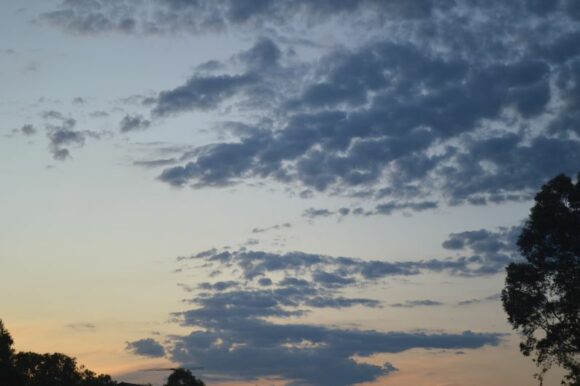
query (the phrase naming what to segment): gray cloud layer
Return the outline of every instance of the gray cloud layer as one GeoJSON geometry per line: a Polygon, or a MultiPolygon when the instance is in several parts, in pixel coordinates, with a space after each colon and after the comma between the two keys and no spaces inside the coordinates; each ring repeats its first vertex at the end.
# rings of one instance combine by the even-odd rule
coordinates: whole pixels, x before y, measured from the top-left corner
{"type": "MultiPolygon", "coordinates": [[[[161,34],[179,32],[199,33],[234,28],[259,36],[276,29],[279,42],[262,38],[252,47],[223,62],[212,60],[199,67],[185,83],[159,92],[157,96],[148,100],[153,118],[198,111],[214,111],[226,106],[251,112],[262,119],[238,122],[237,139],[204,145],[172,159],[178,164],[164,169],[158,179],[174,186],[226,186],[250,180],[268,179],[293,186],[303,191],[360,196],[381,200],[372,214],[389,214],[395,211],[417,211],[438,207],[440,199],[451,205],[466,203],[474,205],[525,200],[547,179],[559,173],[575,174],[580,163],[580,51],[577,47],[579,8],[574,0],[539,2],[534,0],[467,2],[419,0],[409,2],[364,0],[324,1],[259,1],[63,0],[58,9],[41,17],[70,31],[86,33],[111,32],[161,34]],[[319,56],[313,61],[298,61],[288,43],[316,21],[339,30],[360,30],[361,19],[371,32],[352,38],[352,47],[319,48],[319,56]]],[[[149,125],[148,120],[127,116],[120,128],[126,132],[149,125]]],[[[65,157],[65,149],[54,149],[55,157],[65,157]]],[[[168,162],[148,163],[162,167],[168,162]]],[[[70,143],[82,141],[68,136],[70,143]]]]}
{"type": "Polygon", "coordinates": [[[308,22],[320,21],[334,15],[349,17],[363,11],[376,13],[384,17],[413,19],[424,18],[431,14],[433,7],[430,0],[423,0],[401,3],[395,0],[316,0],[262,0],[258,1],[222,0],[63,0],[57,10],[44,14],[41,18],[62,28],[75,33],[89,34],[114,32],[132,34],[169,34],[182,32],[191,33],[215,32],[230,28],[278,27],[286,23],[307,19],[308,22]]]}
{"type": "MultiPolygon", "coordinates": [[[[373,298],[346,296],[354,290],[373,287],[388,279],[431,273],[440,273],[464,277],[478,277],[501,273],[508,262],[518,258],[514,245],[514,239],[519,227],[452,233],[442,246],[457,255],[446,259],[432,259],[394,262],[330,256],[300,252],[279,253],[247,250],[213,249],[177,259],[182,265],[198,272],[207,272],[213,281],[180,285],[188,294],[184,302],[193,308],[173,313],[173,321],[195,329],[189,335],[169,335],[166,348],[150,338],[128,343],[126,349],[138,355],[153,356],[163,355],[185,367],[203,366],[207,378],[218,380],[253,380],[270,377],[286,379],[293,385],[344,386],[362,382],[369,382],[398,370],[390,363],[379,366],[353,360],[381,353],[397,353],[416,348],[461,350],[481,348],[486,345],[498,345],[502,339],[502,334],[465,331],[458,333],[434,333],[410,331],[388,332],[301,323],[296,319],[322,309],[383,309],[383,302],[373,298]]],[[[429,299],[418,299],[390,305],[405,308],[443,306],[441,302],[429,299]]],[[[495,297],[463,301],[460,306],[491,300],[495,297]]]]}
{"type": "MultiPolygon", "coordinates": [[[[183,325],[197,328],[190,335],[172,336],[168,352],[171,359],[185,366],[203,366],[207,375],[221,379],[253,380],[265,377],[280,377],[290,381],[291,385],[345,386],[361,382],[369,382],[397,370],[390,362],[381,367],[353,360],[353,356],[364,357],[379,353],[396,353],[415,348],[440,349],[475,349],[487,345],[498,345],[502,340],[501,334],[465,332],[456,333],[392,332],[332,327],[300,323],[283,323],[283,320],[303,316],[316,309],[325,308],[339,309],[356,307],[379,308],[383,305],[375,299],[347,297],[342,294],[346,289],[375,285],[377,281],[391,277],[414,275],[424,272],[446,272],[456,275],[486,275],[497,269],[496,262],[488,256],[503,250],[485,243],[484,236],[506,238],[509,231],[502,229],[479,237],[466,233],[451,235],[450,242],[455,250],[466,249],[482,254],[476,258],[459,257],[454,259],[405,262],[368,261],[344,257],[335,257],[297,252],[281,254],[244,250],[211,250],[178,259],[182,262],[196,264],[196,270],[203,269],[229,276],[233,275],[237,280],[200,283],[194,296],[186,300],[196,308],[174,313],[175,319],[183,325]]],[[[396,307],[438,306],[443,304],[432,300],[415,300],[391,306],[396,307]]]]}

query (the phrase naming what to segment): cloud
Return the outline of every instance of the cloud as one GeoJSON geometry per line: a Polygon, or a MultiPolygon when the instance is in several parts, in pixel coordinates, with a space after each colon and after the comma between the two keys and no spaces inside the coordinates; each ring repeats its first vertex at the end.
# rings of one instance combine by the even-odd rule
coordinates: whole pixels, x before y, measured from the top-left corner
{"type": "MultiPolygon", "coordinates": [[[[174,186],[217,187],[268,180],[278,182],[309,196],[316,193],[376,199],[376,207],[366,212],[388,215],[396,211],[417,212],[448,204],[488,205],[530,199],[538,186],[557,173],[574,174],[580,161],[578,134],[580,130],[580,51],[578,47],[577,7],[573,0],[544,3],[529,0],[470,2],[420,0],[411,2],[364,0],[323,1],[141,0],[107,0],[77,1],[63,0],[58,7],[40,18],[74,33],[121,33],[138,34],[209,33],[233,29],[257,38],[254,45],[222,61],[210,60],[195,69],[187,81],[165,89],[148,98],[152,120],[188,112],[220,112],[225,108],[244,113],[237,126],[246,128],[212,143],[198,144],[165,168],[157,179],[174,186]],[[319,41],[316,25],[349,35],[349,47],[319,41]],[[294,44],[307,30],[314,55],[298,55],[294,44]]],[[[144,120],[132,121],[127,116],[126,129],[143,128],[144,120]]]]}
{"type": "Polygon", "coordinates": [[[254,76],[250,74],[238,75],[198,76],[192,78],[184,85],[171,90],[161,92],[158,99],[155,107],[153,113],[161,116],[188,110],[208,110],[218,107],[224,101],[243,91],[249,86],[256,83],[258,79],[254,76]]]}
{"type": "Polygon", "coordinates": [[[204,282],[199,284],[199,289],[205,290],[224,291],[238,286],[239,284],[235,281],[218,281],[220,282],[212,283],[204,282]]]}
{"type": "Polygon", "coordinates": [[[477,304],[485,302],[496,302],[501,299],[501,294],[495,294],[482,298],[478,298],[470,299],[458,302],[457,305],[459,306],[463,306],[477,304]]]}
{"type": "Polygon", "coordinates": [[[475,333],[467,331],[459,334],[435,334],[395,332],[385,333],[368,330],[350,330],[300,324],[279,325],[258,320],[245,320],[219,326],[210,330],[193,332],[189,335],[174,338],[174,346],[170,355],[173,360],[185,366],[203,366],[207,372],[217,373],[222,377],[248,380],[275,376],[290,380],[291,385],[344,386],[362,382],[371,382],[396,370],[391,366],[380,366],[357,362],[352,359],[354,355],[365,357],[379,353],[396,353],[415,348],[442,349],[475,349],[487,345],[497,345],[501,340],[501,335],[475,333]]]}
{"type": "MultiPolygon", "coordinates": [[[[376,285],[378,280],[393,276],[418,274],[424,270],[449,270],[454,273],[467,268],[464,261],[429,261],[392,263],[293,252],[282,254],[243,250],[238,251],[213,249],[187,257],[179,257],[179,261],[199,261],[206,270],[219,271],[221,275],[238,278],[235,285],[222,286],[220,281],[199,285],[200,292],[187,300],[194,308],[173,313],[173,320],[195,329],[189,335],[171,335],[168,352],[169,358],[184,367],[203,366],[209,379],[247,381],[271,377],[287,380],[291,385],[343,386],[372,381],[398,370],[390,362],[382,366],[366,363],[364,359],[376,354],[397,353],[413,349],[445,349],[456,350],[477,349],[487,345],[497,346],[502,340],[502,334],[465,331],[457,333],[389,332],[308,324],[295,320],[318,308],[381,308],[381,302],[368,298],[347,297],[342,294],[347,289],[376,285]]],[[[432,300],[417,300],[404,303],[401,307],[435,306],[443,304],[432,300]]]]}
{"type": "Polygon", "coordinates": [[[139,115],[131,116],[126,114],[120,123],[119,130],[124,133],[140,130],[144,130],[150,127],[151,122],[145,119],[139,115]]]}
{"type": "Polygon", "coordinates": [[[65,160],[70,157],[70,153],[68,149],[69,146],[83,147],[85,143],[85,135],[81,132],[72,129],[76,126],[76,121],[71,118],[68,119],[63,119],[61,125],[53,125],[48,128],[47,134],[49,141],[49,147],[54,159],[57,160],[65,160]]]}
{"type": "Polygon", "coordinates": [[[31,124],[24,124],[19,130],[20,133],[24,135],[29,136],[33,135],[37,133],[37,129],[31,124]]]}
{"type": "Polygon", "coordinates": [[[438,306],[444,305],[441,302],[428,299],[424,299],[426,300],[408,300],[403,303],[399,303],[391,304],[392,307],[401,308],[411,308],[429,306],[427,307],[438,306]]]}
{"type": "Polygon", "coordinates": [[[493,275],[504,271],[507,264],[520,258],[515,243],[521,226],[501,227],[493,231],[487,230],[469,231],[451,234],[443,243],[442,247],[456,252],[456,256],[443,259],[428,259],[409,261],[366,260],[347,257],[337,257],[299,252],[278,253],[248,250],[244,248],[239,250],[209,250],[186,257],[180,257],[181,260],[199,260],[207,264],[221,267],[226,266],[239,270],[245,279],[249,280],[277,273],[307,278],[329,289],[349,286],[358,283],[397,276],[414,276],[424,272],[445,273],[456,276],[471,277],[493,275]]]}
{"type": "Polygon", "coordinates": [[[99,134],[95,132],[87,130],[75,130],[76,122],[73,118],[60,118],[55,116],[54,118],[59,119],[61,123],[47,125],[47,136],[49,140],[49,149],[55,160],[63,161],[70,157],[70,147],[83,147],[87,138],[100,138],[99,134]]]}
{"type": "Polygon", "coordinates": [[[175,164],[179,161],[178,160],[174,158],[167,158],[163,159],[157,159],[145,160],[133,161],[133,165],[140,166],[148,168],[153,168],[166,166],[175,164]]]}
{"type": "Polygon", "coordinates": [[[353,209],[344,207],[340,208],[335,211],[323,208],[308,208],[303,212],[302,217],[312,220],[317,218],[321,218],[333,216],[337,216],[340,220],[350,215],[361,216],[361,215],[368,216],[380,215],[389,216],[396,212],[402,212],[409,217],[410,212],[421,212],[427,210],[439,208],[439,203],[435,201],[400,202],[391,199],[391,201],[380,203],[375,205],[374,209],[365,209],[361,207],[353,208],[353,209]]]}
{"type": "Polygon", "coordinates": [[[374,215],[390,215],[396,211],[404,211],[408,210],[418,212],[438,208],[438,203],[434,201],[408,202],[399,202],[392,201],[384,203],[378,204],[373,212],[367,214],[374,215]]]}
{"type": "Polygon", "coordinates": [[[283,223],[281,224],[277,224],[269,227],[261,228],[257,227],[252,229],[252,233],[256,234],[261,233],[267,232],[273,230],[275,230],[288,229],[292,227],[292,223],[283,223]]]}
{"type": "Polygon", "coordinates": [[[81,331],[92,332],[96,330],[96,328],[95,324],[91,323],[72,323],[67,325],[67,327],[73,330],[77,331],[81,331]]]}
{"type": "Polygon", "coordinates": [[[431,0],[422,0],[408,3],[401,3],[395,0],[380,1],[370,0],[346,0],[338,2],[330,0],[318,1],[301,0],[259,1],[219,0],[169,0],[143,0],[139,1],[121,0],[109,0],[77,1],[63,0],[56,10],[41,15],[41,19],[66,30],[78,34],[122,33],[127,34],[159,34],[188,33],[195,34],[222,31],[226,29],[263,26],[267,28],[298,21],[322,22],[332,16],[341,16],[347,19],[363,13],[378,13],[381,17],[415,19],[427,17],[432,11],[431,0]]]}
{"type": "Polygon", "coordinates": [[[518,237],[521,232],[521,226],[515,226],[511,227],[501,227],[494,231],[483,229],[450,234],[448,239],[443,242],[442,246],[447,249],[462,252],[467,252],[469,256],[464,256],[465,261],[469,261],[475,263],[484,261],[487,263],[479,268],[480,274],[485,274],[485,271],[494,272],[501,272],[508,263],[520,258],[516,243],[518,237]]]}
{"type": "Polygon", "coordinates": [[[303,212],[302,216],[309,219],[313,219],[323,217],[328,217],[334,214],[335,213],[327,209],[323,209],[309,208],[303,212]]]}
{"type": "Polygon", "coordinates": [[[126,350],[136,355],[148,357],[161,357],[165,356],[165,350],[163,346],[155,340],[151,338],[145,338],[147,339],[142,339],[131,342],[127,342],[126,346],[126,350]]]}
{"type": "MultiPolygon", "coordinates": [[[[365,44],[350,50],[336,49],[314,63],[300,63],[305,79],[296,81],[295,88],[281,87],[288,74],[296,74],[295,67],[278,64],[278,56],[271,54],[269,61],[280,67],[277,72],[203,76],[195,74],[185,85],[160,94],[157,111],[166,112],[217,107],[222,101],[241,96],[245,105],[260,106],[255,99],[263,94],[248,90],[258,85],[280,101],[275,107],[275,129],[266,124],[254,123],[254,130],[231,142],[219,142],[199,147],[192,159],[180,165],[165,169],[158,179],[176,186],[225,186],[249,180],[269,179],[312,191],[351,195],[363,193],[379,198],[387,192],[392,199],[377,206],[374,214],[390,214],[396,210],[416,211],[437,208],[438,200],[422,199],[428,195],[444,197],[446,202],[453,205],[465,203],[477,205],[527,200],[538,186],[555,173],[574,173],[580,160],[578,139],[545,129],[564,125],[563,116],[574,120],[579,103],[572,79],[578,78],[573,53],[554,64],[540,54],[532,43],[522,48],[526,54],[516,57],[502,50],[501,41],[514,31],[502,24],[493,39],[498,45],[496,57],[482,62],[478,46],[460,45],[463,54],[453,56],[410,40],[401,42],[381,40],[365,44]],[[553,122],[545,127],[538,127],[540,121],[553,122]],[[553,82],[568,77],[569,81],[553,82]]],[[[445,24],[449,30],[470,37],[471,33],[445,24]]],[[[522,29],[533,28],[523,20],[517,20],[522,29]]],[[[500,5],[491,5],[478,11],[489,12],[500,5]]],[[[247,51],[252,53],[263,42],[247,51]]]]}
{"type": "MultiPolygon", "coordinates": [[[[379,366],[351,359],[356,356],[363,358],[380,353],[397,353],[412,349],[475,349],[488,345],[498,345],[502,339],[502,334],[465,332],[459,333],[392,332],[332,327],[293,322],[283,323],[284,319],[300,317],[313,308],[379,307],[380,303],[374,299],[348,298],[340,295],[341,290],[350,286],[360,285],[365,281],[362,277],[355,281],[344,271],[359,272],[362,261],[296,253],[281,256],[256,252],[234,252],[210,250],[191,257],[215,264],[223,270],[230,270],[246,280],[241,287],[224,292],[211,286],[203,286],[211,292],[203,292],[189,300],[196,308],[175,313],[173,317],[183,325],[195,327],[195,331],[183,336],[175,335],[171,337],[170,358],[184,367],[203,366],[208,375],[224,380],[253,380],[265,377],[280,377],[295,385],[343,386],[361,382],[370,382],[396,371],[396,367],[389,363],[379,366]],[[276,282],[265,275],[283,276],[276,282]],[[270,321],[273,317],[279,319],[277,323],[270,321]],[[269,288],[264,289],[265,278],[269,288]]],[[[210,270],[216,267],[206,266],[210,270]]]]}
{"type": "MultiPolygon", "coordinates": [[[[173,313],[171,320],[193,330],[190,334],[168,336],[166,351],[168,358],[184,367],[204,366],[207,378],[223,381],[249,381],[273,377],[285,380],[290,385],[344,386],[365,382],[372,382],[399,369],[387,361],[383,366],[368,363],[365,359],[377,354],[398,353],[413,349],[434,349],[460,351],[498,345],[503,341],[503,334],[490,332],[475,332],[381,331],[304,323],[302,318],[321,309],[373,309],[377,312],[384,306],[379,299],[352,296],[353,292],[362,289],[373,289],[391,278],[406,277],[428,273],[441,273],[464,277],[480,277],[504,271],[506,254],[515,252],[511,243],[518,227],[452,233],[444,243],[444,247],[460,255],[444,259],[431,259],[412,261],[384,261],[306,253],[297,251],[284,253],[225,248],[207,250],[188,256],[177,257],[179,263],[193,263],[197,273],[209,272],[214,281],[182,286],[189,294],[184,301],[190,307],[173,313]]],[[[430,299],[416,299],[390,305],[402,308],[443,306],[442,302],[430,299]]]]}

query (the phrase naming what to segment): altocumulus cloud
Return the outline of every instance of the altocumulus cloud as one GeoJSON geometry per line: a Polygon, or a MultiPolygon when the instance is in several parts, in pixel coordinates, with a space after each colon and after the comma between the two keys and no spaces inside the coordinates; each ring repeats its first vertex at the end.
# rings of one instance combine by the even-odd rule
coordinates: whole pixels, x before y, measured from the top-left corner
{"type": "MultiPolygon", "coordinates": [[[[321,308],[382,308],[381,301],[369,298],[346,297],[344,292],[350,289],[376,285],[377,281],[397,276],[417,275],[424,270],[469,276],[489,274],[489,270],[473,268],[478,264],[463,259],[391,263],[295,252],[282,254],[244,250],[220,250],[216,249],[177,259],[183,263],[195,263],[196,269],[214,271],[237,280],[206,282],[187,290],[193,296],[185,300],[195,308],[173,313],[173,320],[194,329],[189,335],[170,335],[167,353],[169,358],[185,367],[203,366],[206,377],[224,380],[255,380],[261,378],[281,378],[293,385],[346,386],[362,382],[370,382],[398,370],[389,362],[381,366],[367,363],[353,358],[364,358],[381,353],[398,353],[412,349],[451,349],[455,350],[476,349],[488,345],[498,345],[502,340],[502,334],[465,331],[457,333],[406,332],[402,331],[388,332],[301,323],[295,319],[321,308]]],[[[403,307],[434,306],[442,304],[432,300],[408,301],[403,307]]]]}
{"type": "Polygon", "coordinates": [[[332,0],[276,0],[254,1],[220,0],[200,0],[196,1],[182,0],[105,0],[77,1],[63,0],[57,10],[45,13],[40,18],[72,32],[88,34],[116,32],[132,34],[169,34],[177,32],[197,33],[221,31],[228,28],[266,26],[272,27],[306,18],[310,21],[320,21],[331,15],[349,16],[367,10],[385,16],[413,19],[425,17],[431,13],[433,7],[430,0],[422,0],[405,3],[401,3],[395,0],[344,0],[339,2],[332,0]]]}
{"type": "MultiPolygon", "coordinates": [[[[272,36],[257,39],[255,45],[223,61],[209,61],[196,69],[187,81],[159,91],[149,102],[153,119],[170,119],[173,115],[201,111],[218,111],[225,107],[246,112],[246,119],[235,124],[246,129],[232,132],[236,138],[200,145],[174,158],[176,165],[155,164],[164,168],[158,179],[173,186],[225,186],[255,180],[270,180],[295,187],[298,191],[363,197],[376,200],[376,207],[363,213],[388,215],[396,211],[421,211],[438,207],[440,200],[452,205],[463,204],[482,205],[530,199],[532,192],[551,176],[560,173],[574,174],[580,161],[578,133],[580,125],[580,51],[577,47],[579,8],[575,0],[540,2],[533,0],[466,2],[420,0],[404,2],[364,0],[328,1],[231,1],[96,0],[92,1],[62,1],[58,8],[41,16],[46,21],[76,33],[116,32],[133,34],[208,33],[232,28],[251,36],[272,36]],[[293,45],[312,24],[352,32],[349,47],[317,45],[315,33],[311,33],[316,58],[296,55],[293,45]]],[[[126,129],[143,128],[144,121],[127,121],[126,129]]]]}
{"type": "MultiPolygon", "coordinates": [[[[520,258],[515,243],[520,226],[508,227],[501,227],[495,230],[483,230],[452,233],[441,246],[455,252],[456,256],[443,259],[428,259],[403,261],[367,260],[348,257],[336,257],[297,251],[293,252],[278,253],[248,250],[244,248],[236,251],[214,249],[178,259],[197,262],[203,262],[206,267],[211,266],[221,270],[226,267],[235,268],[245,279],[250,281],[273,274],[282,273],[291,277],[299,277],[311,280],[319,286],[329,289],[350,286],[356,283],[398,276],[412,276],[427,272],[443,273],[464,277],[474,277],[492,275],[503,272],[507,264],[520,258]]],[[[308,282],[292,280],[293,286],[307,286],[308,282]]],[[[280,283],[288,283],[289,278],[280,283]]]]}
{"type": "Polygon", "coordinates": [[[575,135],[578,106],[577,87],[579,73],[575,50],[567,55],[548,54],[562,45],[568,48],[570,31],[557,29],[547,38],[531,39],[540,33],[538,25],[547,25],[556,19],[564,21],[570,17],[558,8],[547,15],[525,8],[530,20],[509,15],[510,6],[493,3],[473,10],[474,15],[503,11],[503,18],[490,18],[488,24],[470,18],[467,8],[447,9],[446,20],[430,17],[423,26],[435,35],[427,41],[377,39],[351,49],[337,48],[313,63],[285,64],[270,43],[260,42],[249,50],[276,69],[256,71],[248,66],[240,73],[214,75],[196,74],[185,84],[160,93],[154,112],[164,113],[211,108],[229,101],[275,111],[270,124],[256,122],[253,129],[233,142],[220,142],[203,146],[185,164],[164,170],[159,179],[172,185],[217,186],[234,184],[244,180],[268,178],[321,192],[352,194],[364,192],[376,198],[390,196],[392,200],[377,207],[376,214],[387,214],[399,209],[420,210],[436,207],[436,201],[424,201],[425,205],[400,203],[435,193],[453,204],[467,203],[480,204],[528,199],[532,190],[548,177],[561,172],[572,173],[580,161],[580,143],[575,135]],[[520,38],[522,52],[515,56],[504,41],[520,38]],[[452,20],[466,16],[470,30],[464,29],[452,20]],[[474,33],[490,34],[489,40],[476,39],[474,33]],[[289,76],[297,80],[293,85],[284,85],[289,76]],[[259,103],[265,95],[272,95],[266,103],[259,103]],[[301,78],[296,68],[306,69],[301,78]],[[269,44],[270,51],[257,48],[269,44]]]}
{"type": "MultiPolygon", "coordinates": [[[[365,260],[357,258],[295,252],[278,253],[240,249],[211,249],[177,259],[184,269],[194,269],[198,272],[208,272],[213,281],[180,285],[188,294],[184,302],[192,307],[172,314],[172,321],[193,329],[190,334],[168,336],[165,347],[149,338],[127,343],[127,349],[139,355],[167,357],[185,367],[203,366],[207,378],[218,380],[254,380],[262,378],[285,379],[292,385],[343,386],[372,381],[398,370],[393,364],[375,365],[353,358],[366,358],[375,354],[398,353],[412,349],[447,349],[456,350],[477,349],[487,345],[495,346],[501,343],[504,335],[497,333],[465,331],[455,332],[379,331],[304,323],[299,319],[322,309],[374,310],[379,313],[385,305],[377,298],[348,296],[358,289],[372,288],[392,278],[409,277],[427,273],[437,273],[463,277],[482,277],[503,272],[505,264],[519,257],[513,243],[520,227],[452,233],[442,246],[457,255],[444,259],[429,259],[410,261],[365,260]]],[[[390,305],[405,308],[443,306],[441,302],[429,299],[418,299],[390,305]]],[[[461,305],[492,300],[496,297],[465,301],[461,305]]]]}

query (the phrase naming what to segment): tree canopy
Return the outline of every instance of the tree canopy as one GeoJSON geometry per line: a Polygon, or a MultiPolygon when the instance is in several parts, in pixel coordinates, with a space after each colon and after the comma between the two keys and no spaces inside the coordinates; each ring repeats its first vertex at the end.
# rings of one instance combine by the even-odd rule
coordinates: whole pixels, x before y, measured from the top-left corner
{"type": "Polygon", "coordinates": [[[0,386],[116,386],[117,382],[113,381],[109,375],[99,375],[77,364],[76,359],[60,353],[42,354],[31,352],[16,352],[13,348],[13,339],[0,319],[0,386]]]}
{"type": "Polygon", "coordinates": [[[75,359],[60,353],[46,354],[41,354],[30,352],[21,352],[14,355],[13,365],[17,375],[18,385],[25,386],[114,386],[118,384],[107,375],[98,375],[82,366],[78,366],[75,359]]]}
{"type": "Polygon", "coordinates": [[[559,175],[545,184],[535,198],[535,204],[518,240],[518,246],[524,260],[509,264],[507,268],[506,284],[502,294],[502,302],[511,325],[522,334],[521,350],[524,355],[533,357],[540,370],[537,376],[541,385],[545,373],[554,365],[560,366],[567,372],[562,384],[580,386],[580,174],[576,183],[564,175],[559,175]]]}
{"type": "Polygon", "coordinates": [[[1,319],[0,322],[0,386],[9,385],[14,385],[14,373],[12,365],[13,356],[14,352],[13,347],[13,340],[10,334],[5,327],[1,319]]]}
{"type": "Polygon", "coordinates": [[[175,369],[169,377],[165,386],[205,386],[205,383],[193,375],[190,370],[185,369],[181,368],[177,368],[179,369],[175,369]]]}

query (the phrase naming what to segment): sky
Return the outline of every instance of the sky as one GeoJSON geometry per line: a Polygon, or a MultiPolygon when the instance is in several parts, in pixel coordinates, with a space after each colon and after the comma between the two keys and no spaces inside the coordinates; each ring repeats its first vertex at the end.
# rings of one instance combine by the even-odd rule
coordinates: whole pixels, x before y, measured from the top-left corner
{"type": "MultiPolygon", "coordinates": [[[[0,176],[0,316],[14,337],[16,350],[67,353],[89,368],[120,380],[161,384],[165,373],[142,370],[178,366],[190,368],[210,385],[342,386],[351,385],[481,386],[490,385],[527,386],[533,382],[534,365],[519,353],[517,336],[508,323],[499,298],[507,264],[520,258],[515,242],[541,185],[559,173],[575,176],[580,169],[580,4],[574,0],[409,0],[24,0],[0,2],[0,176]]],[[[557,369],[545,380],[547,386],[560,384],[557,369]]]]}

